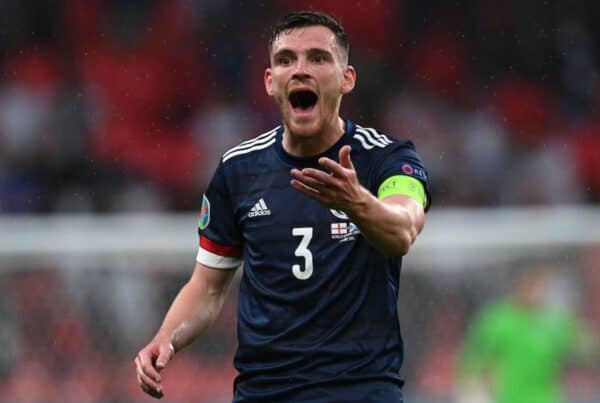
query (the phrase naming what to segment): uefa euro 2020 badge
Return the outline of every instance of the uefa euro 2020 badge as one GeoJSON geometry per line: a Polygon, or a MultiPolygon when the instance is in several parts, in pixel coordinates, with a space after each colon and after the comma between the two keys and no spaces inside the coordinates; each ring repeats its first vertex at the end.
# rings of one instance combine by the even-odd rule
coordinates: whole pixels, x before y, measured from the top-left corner
{"type": "Polygon", "coordinates": [[[208,225],[210,220],[210,203],[206,195],[203,195],[203,198],[200,212],[200,216],[198,222],[198,226],[200,230],[201,230],[205,229],[208,225]]]}

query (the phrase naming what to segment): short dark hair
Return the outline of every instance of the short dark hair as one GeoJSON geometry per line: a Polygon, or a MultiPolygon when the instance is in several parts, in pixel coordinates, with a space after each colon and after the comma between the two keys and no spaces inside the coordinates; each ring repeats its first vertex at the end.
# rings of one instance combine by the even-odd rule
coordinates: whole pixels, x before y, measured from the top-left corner
{"type": "Polygon", "coordinates": [[[268,42],[268,49],[271,54],[273,44],[280,35],[296,28],[315,26],[323,26],[331,30],[334,34],[338,44],[347,56],[349,51],[349,41],[348,36],[339,22],[331,16],[325,13],[317,11],[297,11],[285,15],[276,22],[272,28],[270,38],[268,42]]]}

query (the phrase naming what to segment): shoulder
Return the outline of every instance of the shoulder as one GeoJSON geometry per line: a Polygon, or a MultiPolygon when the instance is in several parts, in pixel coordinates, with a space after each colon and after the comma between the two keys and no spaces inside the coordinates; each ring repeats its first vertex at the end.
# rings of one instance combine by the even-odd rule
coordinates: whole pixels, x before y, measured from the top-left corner
{"type": "Polygon", "coordinates": [[[245,160],[256,157],[258,153],[266,151],[273,147],[276,142],[281,126],[278,126],[274,128],[239,144],[226,151],[222,156],[221,161],[222,164],[230,164],[235,161],[245,160]]]}
{"type": "Polygon", "coordinates": [[[370,166],[377,171],[382,170],[387,174],[389,170],[400,172],[411,176],[416,171],[418,179],[425,180],[427,176],[422,161],[416,150],[412,141],[408,139],[400,139],[381,132],[373,128],[369,128],[356,125],[352,135],[354,143],[353,148],[358,155],[364,155],[367,160],[370,161],[370,166]],[[407,164],[411,166],[406,166],[406,172],[403,167],[407,164]]]}
{"type": "Polygon", "coordinates": [[[480,311],[478,315],[480,320],[490,325],[500,322],[505,322],[510,319],[518,315],[518,308],[511,302],[507,300],[500,300],[487,303],[480,311]]]}
{"type": "Polygon", "coordinates": [[[413,142],[407,139],[399,139],[384,133],[374,128],[355,125],[355,129],[353,134],[353,138],[358,144],[360,149],[368,151],[378,154],[385,154],[392,151],[396,151],[404,149],[414,151],[415,149],[413,142]]]}

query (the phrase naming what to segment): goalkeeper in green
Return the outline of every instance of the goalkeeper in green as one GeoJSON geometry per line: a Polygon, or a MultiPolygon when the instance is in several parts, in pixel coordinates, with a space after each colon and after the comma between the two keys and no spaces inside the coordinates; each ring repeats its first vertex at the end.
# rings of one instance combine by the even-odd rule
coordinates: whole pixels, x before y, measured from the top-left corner
{"type": "Polygon", "coordinates": [[[583,334],[575,317],[565,309],[542,303],[541,297],[547,275],[546,270],[537,268],[519,275],[512,297],[491,303],[477,315],[469,330],[459,358],[459,375],[463,386],[481,391],[475,385],[487,389],[494,403],[563,403],[560,375],[563,365],[568,357],[575,349],[576,345],[580,348],[583,334]]]}

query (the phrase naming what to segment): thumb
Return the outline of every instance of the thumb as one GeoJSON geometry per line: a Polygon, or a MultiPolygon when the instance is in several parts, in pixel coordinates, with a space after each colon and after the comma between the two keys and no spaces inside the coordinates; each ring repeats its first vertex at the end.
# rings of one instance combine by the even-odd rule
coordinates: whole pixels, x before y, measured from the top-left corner
{"type": "Polygon", "coordinates": [[[339,157],[340,165],[345,168],[348,169],[354,169],[354,167],[350,157],[351,148],[349,145],[345,145],[340,149],[339,153],[339,157]]]}
{"type": "Polygon", "coordinates": [[[164,369],[174,354],[174,348],[171,342],[167,344],[161,344],[159,348],[159,354],[156,360],[156,369],[160,371],[160,370],[164,369]]]}

